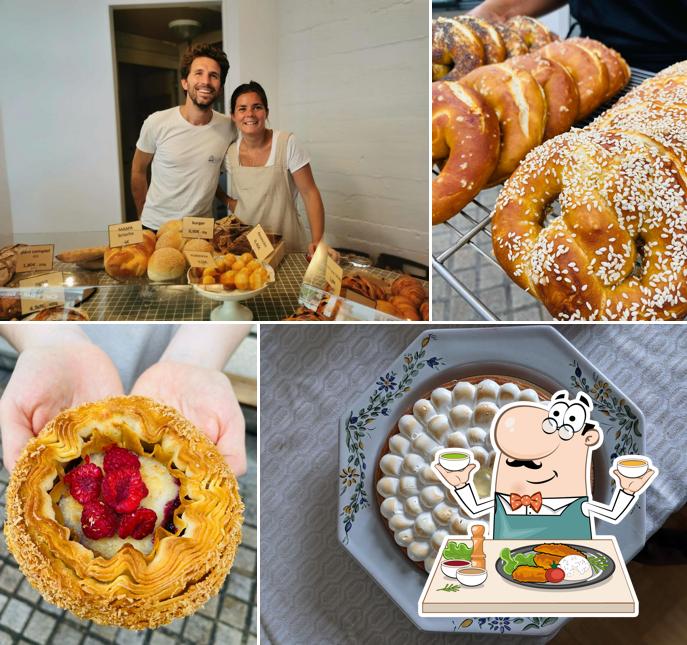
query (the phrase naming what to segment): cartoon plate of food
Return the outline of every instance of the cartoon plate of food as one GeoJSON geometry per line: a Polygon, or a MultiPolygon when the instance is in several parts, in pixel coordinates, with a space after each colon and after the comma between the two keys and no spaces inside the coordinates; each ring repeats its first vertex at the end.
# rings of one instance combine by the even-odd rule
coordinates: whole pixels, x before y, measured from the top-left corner
{"type": "Polygon", "coordinates": [[[615,570],[615,564],[612,558],[598,550],[591,547],[579,545],[574,546],[561,543],[542,543],[512,549],[504,548],[500,551],[500,556],[496,563],[496,570],[504,579],[519,585],[535,588],[549,589],[558,588],[567,589],[597,584],[609,578],[615,570]]]}

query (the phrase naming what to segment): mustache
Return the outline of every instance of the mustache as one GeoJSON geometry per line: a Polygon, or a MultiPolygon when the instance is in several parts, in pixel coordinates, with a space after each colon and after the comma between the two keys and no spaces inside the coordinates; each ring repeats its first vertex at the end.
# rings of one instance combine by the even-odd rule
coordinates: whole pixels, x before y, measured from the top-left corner
{"type": "Polygon", "coordinates": [[[538,464],[531,460],[527,460],[507,459],[506,462],[508,466],[515,467],[523,467],[534,470],[538,470],[542,467],[542,463],[538,464]]]}

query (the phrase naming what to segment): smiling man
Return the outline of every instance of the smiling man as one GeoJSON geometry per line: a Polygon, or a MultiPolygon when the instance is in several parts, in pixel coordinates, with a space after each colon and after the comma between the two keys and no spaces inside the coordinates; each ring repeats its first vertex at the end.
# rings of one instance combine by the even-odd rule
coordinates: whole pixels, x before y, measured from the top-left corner
{"type": "Polygon", "coordinates": [[[609,506],[591,500],[590,475],[592,452],[602,444],[603,436],[597,423],[590,420],[593,403],[584,392],[571,401],[566,391],[555,393],[550,404],[518,403],[505,406],[495,418],[492,427],[492,441],[498,450],[493,477],[493,499],[479,500],[471,481],[471,474],[479,465],[473,462],[461,471],[450,471],[437,464],[432,465],[443,483],[451,488],[457,501],[472,518],[492,513],[492,538],[497,539],[591,539],[594,535],[591,518],[595,516],[613,523],[619,522],[629,511],[658,472],[650,467],[641,477],[628,477],[612,469],[611,474],[618,484],[609,506]]]}
{"type": "Polygon", "coordinates": [[[151,114],[143,124],[132,163],[131,187],[138,216],[145,227],[156,231],[164,222],[190,215],[209,216],[223,158],[231,140],[232,126],[229,118],[213,110],[212,105],[221,94],[229,67],[225,52],[208,45],[198,45],[189,50],[182,59],[180,68],[181,84],[186,97],[183,105],[151,114]],[[152,161],[152,176],[150,186],[147,181],[147,170],[152,161]]]}

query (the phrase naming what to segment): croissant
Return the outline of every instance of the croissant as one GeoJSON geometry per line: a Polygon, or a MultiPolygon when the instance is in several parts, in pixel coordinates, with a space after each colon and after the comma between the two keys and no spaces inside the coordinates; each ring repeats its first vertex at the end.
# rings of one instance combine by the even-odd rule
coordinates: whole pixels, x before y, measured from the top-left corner
{"type": "Polygon", "coordinates": [[[551,42],[534,53],[513,58],[501,63],[479,67],[463,76],[459,82],[444,81],[433,84],[432,131],[432,160],[441,169],[432,186],[432,218],[434,225],[447,220],[460,210],[483,188],[500,182],[512,173],[527,153],[548,138],[566,131],[576,121],[588,115],[629,81],[629,69],[620,54],[598,42],[587,39],[572,39],[564,42],[551,42]],[[494,149],[498,137],[499,148],[494,149]]]}
{"type": "Polygon", "coordinates": [[[619,320],[675,319],[687,316],[687,173],[684,165],[687,160],[687,63],[678,64],[639,85],[583,130],[575,130],[552,139],[530,153],[501,191],[493,214],[492,234],[495,257],[515,282],[541,300],[552,315],[560,319],[619,320]],[[558,197],[562,214],[545,227],[546,205],[558,197]]]}
{"type": "Polygon", "coordinates": [[[440,17],[432,21],[432,80],[458,80],[466,74],[482,65],[502,62],[507,58],[524,54],[542,47],[558,38],[538,21],[526,16],[516,16],[504,23],[497,23],[473,16],[464,15],[451,18],[440,17]]]}
{"type": "Polygon", "coordinates": [[[8,546],[29,582],[50,602],[88,620],[135,629],[152,628],[190,614],[218,592],[232,564],[241,535],[243,507],[235,478],[214,445],[176,410],[143,397],[131,396],[112,398],[66,410],[49,422],[25,447],[12,474],[7,491],[7,516],[5,534],[8,546]]]}

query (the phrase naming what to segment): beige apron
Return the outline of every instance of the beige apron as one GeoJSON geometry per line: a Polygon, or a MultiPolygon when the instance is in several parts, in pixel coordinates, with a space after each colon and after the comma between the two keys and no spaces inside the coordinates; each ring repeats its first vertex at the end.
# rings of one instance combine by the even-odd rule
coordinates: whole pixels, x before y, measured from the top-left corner
{"type": "Polygon", "coordinates": [[[244,223],[252,225],[260,224],[267,231],[283,236],[288,251],[304,251],[306,247],[304,227],[301,222],[292,196],[286,157],[287,144],[290,133],[280,132],[277,140],[274,165],[258,167],[241,166],[239,162],[239,141],[232,143],[227,153],[231,174],[231,196],[238,201],[234,214],[244,223]]]}

